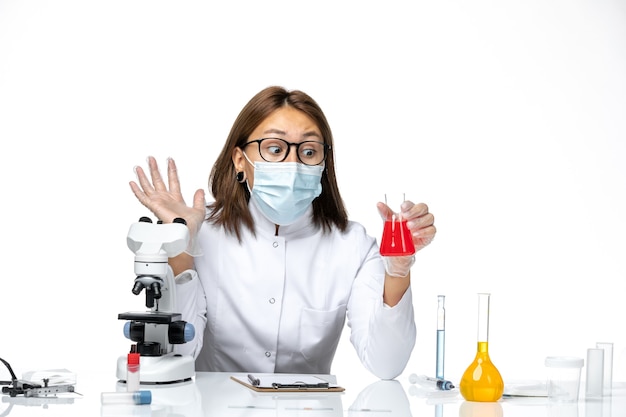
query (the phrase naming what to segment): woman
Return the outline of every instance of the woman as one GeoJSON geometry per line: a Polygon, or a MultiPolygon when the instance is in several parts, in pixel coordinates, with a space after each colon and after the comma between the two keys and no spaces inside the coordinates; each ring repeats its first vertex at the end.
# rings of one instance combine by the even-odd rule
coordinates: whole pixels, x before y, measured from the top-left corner
{"type": "MultiPolygon", "coordinates": [[[[131,182],[130,186],[138,200],[165,223],[179,216],[186,219],[192,240],[188,251],[170,260],[177,284],[178,309],[197,329],[194,341],[176,347],[179,353],[195,355],[197,371],[328,374],[346,318],[351,329],[351,340],[364,366],[380,379],[393,379],[403,371],[413,349],[416,334],[410,286],[410,270],[415,256],[381,258],[375,238],[367,235],[362,225],[348,220],[335,177],[332,133],[323,112],[313,99],[301,91],[288,91],[280,87],[269,87],[256,94],[241,111],[211,172],[208,182],[215,201],[206,206],[203,190],[196,190],[191,208],[182,198],[174,160],[168,159],[168,184],[161,178],[155,158],[148,158],[151,182],[141,167],[136,168],[138,183],[131,182]]],[[[405,202],[402,207],[417,251],[429,244],[435,235],[434,218],[425,204],[405,202]]],[[[377,204],[384,219],[392,212],[384,203],[377,204]]]]}

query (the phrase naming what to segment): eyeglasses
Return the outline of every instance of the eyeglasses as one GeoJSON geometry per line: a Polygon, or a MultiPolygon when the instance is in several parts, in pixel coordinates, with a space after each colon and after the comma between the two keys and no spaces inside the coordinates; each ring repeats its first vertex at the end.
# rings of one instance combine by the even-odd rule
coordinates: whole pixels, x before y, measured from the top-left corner
{"type": "Polygon", "coordinates": [[[325,143],[314,141],[305,141],[298,143],[291,143],[279,138],[263,138],[250,141],[244,144],[244,147],[254,143],[258,143],[259,153],[262,159],[268,162],[284,162],[288,156],[292,146],[295,146],[297,155],[299,161],[306,165],[319,165],[325,160],[327,151],[332,148],[325,143]]]}

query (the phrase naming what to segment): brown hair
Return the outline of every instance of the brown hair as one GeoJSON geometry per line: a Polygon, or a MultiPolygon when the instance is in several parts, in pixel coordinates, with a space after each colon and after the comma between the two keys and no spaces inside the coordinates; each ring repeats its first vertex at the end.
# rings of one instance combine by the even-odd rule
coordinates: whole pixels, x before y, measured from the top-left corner
{"type": "Polygon", "coordinates": [[[322,188],[321,194],[313,202],[313,223],[329,232],[333,225],[344,232],[348,224],[347,214],[336,181],[333,148],[333,139],[330,127],[324,114],[319,106],[310,96],[299,90],[288,91],[282,87],[272,86],[260,91],[245,105],[234,122],[225,144],[212,169],[209,179],[209,186],[215,201],[208,205],[210,212],[207,219],[211,224],[221,225],[229,232],[234,233],[241,241],[241,226],[248,227],[254,234],[254,222],[248,208],[250,195],[245,183],[239,183],[236,179],[236,173],[232,161],[233,150],[237,147],[242,148],[258,125],[273,112],[281,107],[288,106],[303,112],[316,123],[326,144],[330,146],[325,162],[325,169],[321,178],[322,188]]]}

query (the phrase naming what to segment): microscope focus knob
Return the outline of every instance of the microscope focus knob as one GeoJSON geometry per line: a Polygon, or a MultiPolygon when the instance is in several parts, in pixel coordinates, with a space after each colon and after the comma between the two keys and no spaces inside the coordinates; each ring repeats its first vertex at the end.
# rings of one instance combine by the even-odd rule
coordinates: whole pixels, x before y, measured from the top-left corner
{"type": "Polygon", "coordinates": [[[144,342],[145,323],[137,321],[129,321],[124,324],[123,330],[124,336],[132,341],[137,342],[144,342]]]}
{"type": "Polygon", "coordinates": [[[195,335],[195,327],[190,323],[183,321],[176,321],[171,323],[170,324],[168,330],[168,339],[170,343],[175,344],[183,344],[188,342],[194,339],[195,335]]]}

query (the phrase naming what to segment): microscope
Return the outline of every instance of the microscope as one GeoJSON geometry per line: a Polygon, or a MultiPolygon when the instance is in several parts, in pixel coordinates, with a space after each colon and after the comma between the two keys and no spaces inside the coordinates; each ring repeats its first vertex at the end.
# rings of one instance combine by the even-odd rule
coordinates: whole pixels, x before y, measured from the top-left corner
{"type": "MultiPolygon", "coordinates": [[[[138,295],[145,290],[145,304],[148,311],[119,313],[118,319],[127,321],[124,326],[124,335],[136,344],[131,347],[140,355],[140,384],[168,384],[191,380],[195,373],[195,364],[193,356],[176,354],[173,345],[186,343],[195,337],[195,330],[192,324],[181,320],[182,315],[176,311],[176,285],[173,274],[168,266],[168,258],[181,254],[187,247],[189,239],[189,232],[184,219],[176,218],[171,224],[153,223],[149,217],[143,217],[137,222],[132,224],[128,233],[127,242],[129,249],[135,253],[134,270],[136,276],[132,290],[133,294],[138,295]]],[[[127,381],[127,355],[122,355],[117,362],[117,377],[122,383],[127,381]]]]}

